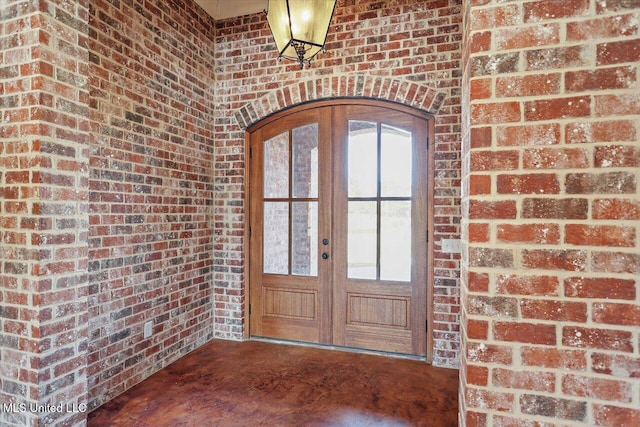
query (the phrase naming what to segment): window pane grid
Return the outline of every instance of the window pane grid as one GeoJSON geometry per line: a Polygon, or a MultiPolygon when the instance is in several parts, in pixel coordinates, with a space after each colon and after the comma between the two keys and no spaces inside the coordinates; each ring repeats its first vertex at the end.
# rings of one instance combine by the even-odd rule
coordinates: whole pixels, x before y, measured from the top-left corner
{"type": "Polygon", "coordinates": [[[315,123],[288,130],[264,142],[264,177],[263,208],[264,212],[263,225],[263,272],[269,274],[317,276],[318,202],[318,140],[317,135],[318,125],[315,123]]]}
{"type": "Polygon", "coordinates": [[[379,123],[351,120],[349,124],[348,155],[348,191],[347,198],[349,219],[348,224],[348,277],[354,279],[411,281],[411,226],[412,178],[411,133],[379,123]]]}

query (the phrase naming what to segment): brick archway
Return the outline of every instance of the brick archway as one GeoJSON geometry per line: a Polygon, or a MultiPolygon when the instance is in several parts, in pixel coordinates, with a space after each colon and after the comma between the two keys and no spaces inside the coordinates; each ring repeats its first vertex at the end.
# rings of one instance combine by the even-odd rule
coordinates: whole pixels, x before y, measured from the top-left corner
{"type": "Polygon", "coordinates": [[[305,102],[331,98],[350,97],[359,97],[386,100],[402,104],[434,114],[440,109],[446,97],[446,93],[421,83],[385,77],[357,75],[339,76],[320,77],[303,81],[279,88],[267,93],[237,110],[235,114],[236,121],[242,129],[246,129],[252,124],[280,110],[305,102]]]}

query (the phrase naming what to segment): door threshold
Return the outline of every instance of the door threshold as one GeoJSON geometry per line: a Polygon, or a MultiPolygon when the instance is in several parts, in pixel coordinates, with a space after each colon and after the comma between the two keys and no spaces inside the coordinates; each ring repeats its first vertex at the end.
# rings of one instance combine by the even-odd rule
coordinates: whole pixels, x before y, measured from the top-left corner
{"type": "Polygon", "coordinates": [[[327,345],[289,340],[252,336],[248,340],[282,345],[289,345],[313,348],[339,351],[351,353],[374,355],[393,358],[413,360],[427,362],[426,356],[418,356],[409,354],[388,352],[349,347],[327,345]]]}

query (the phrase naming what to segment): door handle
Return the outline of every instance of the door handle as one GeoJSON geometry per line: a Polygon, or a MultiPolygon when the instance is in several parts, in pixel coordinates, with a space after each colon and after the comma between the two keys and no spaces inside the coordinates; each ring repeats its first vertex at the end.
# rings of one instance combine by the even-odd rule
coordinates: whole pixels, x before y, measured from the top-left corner
{"type": "Polygon", "coordinates": [[[326,260],[327,259],[329,258],[329,254],[325,252],[325,253],[322,254],[322,259],[326,260]]]}
{"type": "Polygon", "coordinates": [[[329,244],[329,240],[325,238],[325,239],[322,240],[322,244],[326,246],[329,244]]]}

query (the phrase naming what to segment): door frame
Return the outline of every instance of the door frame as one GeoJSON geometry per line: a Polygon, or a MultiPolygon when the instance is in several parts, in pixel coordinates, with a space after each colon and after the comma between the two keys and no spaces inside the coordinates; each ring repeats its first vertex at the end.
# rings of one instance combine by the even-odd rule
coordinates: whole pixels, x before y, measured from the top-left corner
{"type": "Polygon", "coordinates": [[[427,321],[426,330],[426,362],[430,364],[433,360],[433,352],[434,294],[434,267],[433,263],[434,247],[433,240],[434,233],[433,212],[434,188],[434,156],[433,143],[435,139],[434,122],[434,116],[428,112],[391,101],[367,98],[347,97],[341,97],[307,102],[286,107],[261,119],[247,127],[245,131],[245,166],[244,171],[245,187],[244,254],[245,279],[244,284],[243,319],[243,340],[250,340],[250,320],[249,305],[251,301],[251,250],[250,227],[251,214],[250,210],[251,190],[251,177],[250,152],[251,134],[262,127],[293,114],[303,111],[322,107],[342,105],[356,105],[386,108],[394,110],[418,117],[427,121],[427,160],[428,173],[427,178],[427,230],[428,234],[427,249],[426,316],[427,321]]]}

